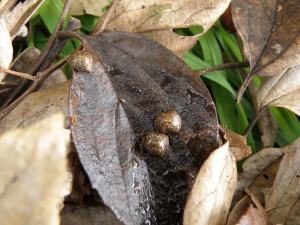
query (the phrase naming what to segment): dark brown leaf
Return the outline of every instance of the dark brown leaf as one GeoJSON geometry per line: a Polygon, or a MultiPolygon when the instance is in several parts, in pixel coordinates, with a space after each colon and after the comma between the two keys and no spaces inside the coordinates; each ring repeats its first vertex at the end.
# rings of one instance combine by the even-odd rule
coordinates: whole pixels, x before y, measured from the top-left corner
{"type": "Polygon", "coordinates": [[[235,0],[231,3],[233,4],[232,13],[234,22],[238,32],[243,41],[244,47],[244,52],[250,63],[251,71],[246,80],[248,84],[250,78],[254,75],[263,76],[272,76],[282,74],[289,68],[299,64],[300,56],[300,12],[300,0],[294,0],[235,0]]]}
{"type": "Polygon", "coordinates": [[[141,35],[130,33],[113,32],[86,38],[93,50],[93,56],[94,64],[91,72],[75,72],[73,83],[71,88],[70,113],[76,120],[72,127],[73,138],[81,161],[90,179],[93,186],[100,194],[105,204],[109,206],[119,219],[126,224],[137,224],[149,222],[163,224],[180,224],[184,204],[192,182],[201,164],[218,145],[218,124],[214,105],[206,87],[186,65],[176,56],[160,45],[141,35]],[[170,149],[164,157],[153,156],[140,149],[143,133],[150,131],[155,131],[154,121],[157,114],[170,109],[174,109],[181,115],[182,127],[180,132],[168,134],[170,141],[170,149]]]}

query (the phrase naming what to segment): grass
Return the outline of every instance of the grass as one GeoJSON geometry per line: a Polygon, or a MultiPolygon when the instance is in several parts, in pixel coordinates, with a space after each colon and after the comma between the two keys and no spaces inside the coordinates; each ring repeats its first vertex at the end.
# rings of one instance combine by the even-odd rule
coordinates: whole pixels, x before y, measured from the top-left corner
{"type": "MultiPolygon", "coordinates": [[[[201,77],[204,82],[210,91],[216,106],[219,122],[225,125],[231,130],[237,133],[242,134],[255,113],[252,98],[246,90],[240,104],[235,103],[235,95],[242,82],[241,74],[245,74],[250,71],[246,69],[240,70],[232,69],[224,71],[218,71],[206,74],[201,77]]],[[[243,61],[244,59],[242,55],[240,43],[236,35],[228,32],[223,27],[219,21],[213,27],[200,38],[194,48],[189,51],[182,59],[194,70],[198,70],[203,68],[221,64],[228,62],[243,61]]],[[[46,0],[30,21],[32,29],[32,34],[28,42],[27,46],[35,46],[42,50],[47,40],[54,29],[62,11],[63,5],[62,0],[46,0]]],[[[285,109],[281,109],[273,107],[270,110],[279,126],[275,147],[283,147],[293,142],[300,134],[299,118],[293,113],[285,109]]],[[[248,144],[251,146],[254,153],[262,148],[262,144],[260,138],[261,135],[257,126],[255,126],[247,138],[248,144]]],[[[89,33],[99,18],[90,15],[85,15],[76,17],[81,20],[83,26],[80,33],[89,33]]],[[[64,48],[58,58],[62,58],[74,51],[81,43],[73,39],[64,48]]],[[[187,29],[181,29],[177,30],[178,34],[183,35],[193,35],[203,32],[203,27],[192,27],[187,29]]],[[[254,82],[258,87],[260,84],[260,78],[254,78],[254,82]]],[[[67,66],[65,69],[68,77],[72,76],[70,70],[67,66]]]]}

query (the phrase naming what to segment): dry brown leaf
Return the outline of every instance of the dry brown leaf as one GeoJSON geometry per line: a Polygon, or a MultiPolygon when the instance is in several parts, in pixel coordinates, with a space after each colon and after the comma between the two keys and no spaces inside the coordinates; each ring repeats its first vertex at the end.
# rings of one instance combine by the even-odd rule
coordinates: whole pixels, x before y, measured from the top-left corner
{"type": "MultiPolygon", "coordinates": [[[[281,223],[285,222],[285,218],[288,214],[290,208],[294,206],[295,202],[298,200],[300,193],[300,163],[299,165],[300,157],[300,137],[290,145],[285,148],[285,154],[281,162],[272,188],[268,192],[265,197],[266,207],[267,211],[269,209],[268,213],[273,223],[281,223]]],[[[299,219],[296,224],[300,224],[299,219]]]]}
{"type": "Polygon", "coordinates": [[[4,13],[4,18],[11,37],[13,40],[16,35],[22,26],[26,24],[33,14],[44,1],[45,0],[28,0],[23,2],[19,2],[14,8],[4,13]]]}
{"type": "Polygon", "coordinates": [[[251,198],[247,195],[246,195],[236,203],[234,207],[230,212],[226,225],[233,225],[237,224],[242,215],[246,212],[247,208],[251,203],[252,202],[251,198]]]}
{"type": "Polygon", "coordinates": [[[72,0],[72,3],[70,7],[70,11],[69,11],[71,15],[79,15],[88,14],[96,16],[100,16],[99,17],[103,15],[103,13],[102,9],[109,5],[109,2],[106,0],[72,0]]]}
{"type": "MultiPolygon", "coordinates": [[[[0,67],[5,68],[3,69],[8,69],[12,61],[13,53],[12,43],[10,35],[8,30],[6,26],[6,24],[4,20],[0,18],[0,54],[0,67]]],[[[0,82],[3,80],[5,73],[1,72],[0,73],[0,82]]]]}
{"type": "Polygon", "coordinates": [[[65,119],[65,126],[67,129],[70,125],[69,119],[68,104],[68,95],[70,87],[71,82],[66,82],[51,88],[41,91],[30,94],[30,95],[5,117],[0,121],[0,133],[13,129],[20,127],[26,127],[46,117],[58,112],[63,112],[65,119]]]}
{"type": "Polygon", "coordinates": [[[121,225],[124,223],[121,223],[111,211],[109,208],[102,206],[95,206],[79,205],[77,206],[66,206],[62,209],[61,214],[61,225],[83,225],[81,224],[88,225],[121,225]]]}
{"type": "Polygon", "coordinates": [[[232,3],[232,13],[234,22],[237,30],[243,41],[244,47],[244,51],[250,63],[251,70],[251,75],[266,76],[272,76],[283,73],[286,69],[299,64],[300,56],[300,23],[295,21],[300,21],[300,4],[299,0],[234,0],[232,3]]]}
{"type": "Polygon", "coordinates": [[[262,225],[266,224],[265,220],[264,219],[261,215],[258,209],[253,207],[253,206],[251,203],[246,212],[241,218],[238,222],[238,225],[262,225]]]}
{"type": "Polygon", "coordinates": [[[0,211],[1,225],[15,225],[19,224],[34,225],[39,224],[52,225],[59,224],[59,210],[58,205],[61,200],[60,193],[63,188],[66,170],[66,143],[63,126],[63,116],[57,114],[41,122],[23,130],[19,129],[5,133],[0,138],[0,143],[1,147],[0,152],[0,187],[0,199],[1,209],[0,211]]]}
{"type": "Polygon", "coordinates": [[[227,129],[223,126],[222,127],[226,133],[226,134],[225,138],[229,141],[230,152],[231,151],[235,157],[237,161],[247,157],[252,153],[251,147],[247,145],[247,141],[245,137],[227,129]]]}
{"type": "MultiPolygon", "coordinates": [[[[268,109],[262,112],[260,116],[258,121],[258,125],[261,135],[261,139],[263,146],[263,148],[269,148],[273,146],[275,142],[278,130],[278,125],[268,109]]],[[[258,88],[254,83],[255,82],[251,82],[248,87],[251,95],[252,96],[253,104],[256,110],[256,112],[259,108],[259,106],[257,102],[257,98],[258,88]]]]}
{"type": "Polygon", "coordinates": [[[183,225],[190,225],[207,224],[211,225],[220,224],[225,224],[232,198],[237,182],[237,176],[236,161],[229,148],[229,142],[226,142],[223,146],[215,150],[203,164],[197,176],[187,201],[184,212],[183,221],[183,225]]]}
{"type": "MultiPolygon", "coordinates": [[[[256,180],[263,179],[265,185],[267,180],[272,180],[271,174],[277,173],[276,166],[270,170],[272,171],[267,171],[270,166],[282,157],[284,149],[282,148],[270,148],[262,150],[248,158],[243,164],[243,172],[239,175],[237,187],[234,195],[233,206],[238,201],[244,196],[244,189],[251,186],[256,180]]],[[[263,182],[258,181],[260,188],[262,190],[263,182]]],[[[257,191],[250,189],[257,195],[259,195],[257,191]]],[[[266,186],[269,187],[271,186],[266,186]]]]}
{"type": "Polygon", "coordinates": [[[260,106],[260,110],[265,107],[272,106],[283,107],[288,109],[292,111],[298,115],[300,115],[300,64],[299,66],[293,67],[286,71],[283,75],[279,75],[268,78],[265,79],[259,89],[257,97],[257,101],[260,106]]]}
{"type": "Polygon", "coordinates": [[[214,0],[209,1],[201,0],[196,1],[192,0],[165,1],[159,0],[140,1],[138,0],[123,0],[118,3],[116,10],[113,13],[107,25],[106,29],[112,30],[144,33],[155,32],[149,36],[152,36],[157,41],[163,44],[170,49],[181,55],[197,42],[195,41],[209,29],[226,9],[231,1],[229,0],[218,1],[214,0]],[[202,33],[194,37],[180,37],[176,34],[172,32],[172,29],[185,27],[189,27],[192,26],[200,26],[204,29],[202,33]],[[179,43],[179,42],[182,42],[182,48],[179,43]]]}

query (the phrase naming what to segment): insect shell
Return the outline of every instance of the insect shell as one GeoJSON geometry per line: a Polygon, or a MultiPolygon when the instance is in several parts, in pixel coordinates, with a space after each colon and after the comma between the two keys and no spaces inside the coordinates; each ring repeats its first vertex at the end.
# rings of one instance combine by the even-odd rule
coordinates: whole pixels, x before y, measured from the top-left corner
{"type": "Polygon", "coordinates": [[[83,72],[91,72],[93,67],[93,58],[91,54],[87,51],[83,50],[75,52],[70,56],[68,62],[72,68],[76,71],[83,72]]]}
{"type": "Polygon", "coordinates": [[[169,139],[167,135],[158,133],[156,132],[150,132],[146,134],[145,134],[142,139],[142,149],[149,153],[150,154],[157,156],[164,156],[168,150],[169,148],[169,139]]]}
{"type": "Polygon", "coordinates": [[[176,133],[180,131],[181,127],[181,118],[179,114],[174,110],[170,110],[159,113],[156,117],[154,122],[157,130],[158,131],[165,134],[167,133],[174,132],[176,133]]]}

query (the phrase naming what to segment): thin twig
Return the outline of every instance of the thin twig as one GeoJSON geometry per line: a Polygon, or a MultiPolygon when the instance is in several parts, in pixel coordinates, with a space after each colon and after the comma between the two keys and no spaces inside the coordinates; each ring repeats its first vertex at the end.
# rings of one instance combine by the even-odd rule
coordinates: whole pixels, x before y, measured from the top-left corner
{"type": "MultiPolygon", "coordinates": [[[[53,62],[65,45],[67,43],[68,39],[64,39],[66,40],[61,40],[54,43],[46,58],[40,66],[37,71],[43,71],[49,67],[53,62]]],[[[80,22],[81,21],[75,18],[71,18],[67,24],[65,28],[65,31],[74,31],[79,29],[82,27],[80,22]]]]}
{"type": "Polygon", "coordinates": [[[246,89],[250,83],[252,78],[252,75],[250,74],[248,74],[243,83],[239,89],[236,97],[236,102],[239,103],[246,89]]]}
{"type": "Polygon", "coordinates": [[[115,10],[118,4],[119,0],[114,0],[114,1],[111,6],[108,10],[104,16],[104,18],[96,24],[92,32],[91,31],[91,35],[98,35],[103,33],[112,14],[115,10]]]}
{"type": "Polygon", "coordinates": [[[13,87],[17,86],[17,83],[16,82],[12,82],[2,81],[4,82],[0,82],[0,86],[1,85],[8,87],[13,87]]]}
{"type": "Polygon", "coordinates": [[[68,59],[70,55],[69,55],[54,65],[53,65],[43,72],[37,74],[37,75],[32,85],[18,98],[7,107],[4,110],[0,111],[0,120],[1,120],[10,112],[21,102],[31,93],[36,90],[39,86],[44,80],[46,78],[53,72],[62,66],[68,59]]]}
{"type": "Polygon", "coordinates": [[[269,107],[266,106],[264,107],[263,107],[260,109],[259,110],[255,115],[254,117],[248,125],[248,126],[245,131],[243,135],[245,137],[247,137],[250,132],[255,124],[258,120],[263,112],[269,107]]]}
{"type": "Polygon", "coordinates": [[[2,72],[17,76],[27,79],[32,80],[36,79],[34,78],[36,77],[29,74],[18,72],[8,69],[7,69],[0,67],[0,72],[2,72]]]}
{"type": "Polygon", "coordinates": [[[206,68],[196,71],[198,74],[200,76],[207,73],[217,71],[229,69],[244,68],[246,68],[250,66],[248,61],[243,61],[245,62],[237,62],[227,63],[220,65],[218,65],[211,67],[206,68]]]}
{"type": "Polygon", "coordinates": [[[49,53],[49,52],[53,45],[57,36],[57,34],[61,29],[62,31],[62,27],[65,20],[70,7],[71,0],[66,0],[64,6],[62,13],[56,26],[55,29],[48,40],[45,47],[39,56],[38,60],[35,63],[34,67],[30,70],[31,74],[33,74],[38,68],[45,59],[49,53]]]}
{"type": "Polygon", "coordinates": [[[86,50],[90,52],[94,52],[94,50],[83,36],[78,33],[71,31],[62,31],[58,33],[58,38],[62,39],[66,39],[73,38],[80,40],[82,42],[83,46],[86,50]]]}
{"type": "MultiPolygon", "coordinates": [[[[71,0],[66,0],[65,3],[63,10],[57,25],[54,31],[47,42],[45,47],[39,56],[39,57],[32,67],[27,71],[25,71],[29,74],[35,74],[37,70],[43,61],[44,61],[53,45],[58,31],[61,30],[63,23],[64,22],[69,9],[71,0]]],[[[1,110],[8,106],[21,90],[27,84],[28,80],[24,80],[19,83],[18,87],[15,88],[13,92],[10,96],[4,103],[1,108],[1,110]]]]}

